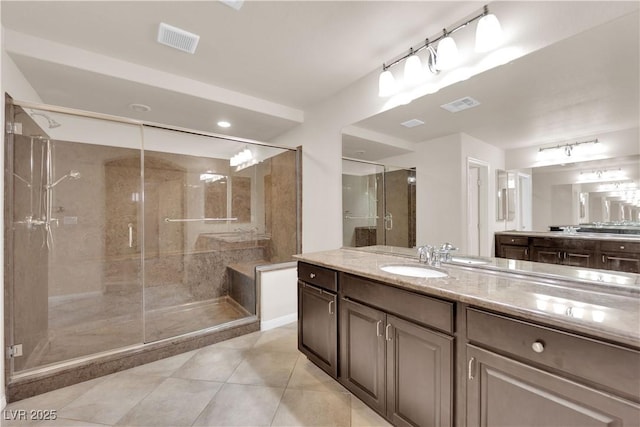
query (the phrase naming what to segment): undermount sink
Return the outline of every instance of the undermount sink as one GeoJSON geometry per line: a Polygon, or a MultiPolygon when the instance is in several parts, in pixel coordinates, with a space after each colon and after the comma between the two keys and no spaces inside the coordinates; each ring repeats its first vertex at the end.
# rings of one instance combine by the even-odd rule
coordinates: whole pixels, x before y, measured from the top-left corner
{"type": "Polygon", "coordinates": [[[479,265],[486,264],[490,263],[488,261],[476,258],[466,257],[458,257],[454,256],[451,258],[451,262],[456,263],[458,263],[470,265],[479,265]]]}
{"type": "Polygon", "coordinates": [[[447,277],[448,275],[441,271],[418,265],[400,264],[392,264],[379,267],[382,271],[389,273],[405,276],[421,278],[438,278],[447,277]]]}

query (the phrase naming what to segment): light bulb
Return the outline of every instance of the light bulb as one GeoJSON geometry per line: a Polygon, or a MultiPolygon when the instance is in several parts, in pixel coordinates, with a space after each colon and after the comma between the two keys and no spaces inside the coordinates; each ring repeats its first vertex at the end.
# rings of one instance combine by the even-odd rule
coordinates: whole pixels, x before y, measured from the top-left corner
{"type": "Polygon", "coordinates": [[[392,95],[397,92],[397,88],[395,79],[392,73],[388,69],[383,71],[380,75],[379,80],[379,97],[387,97],[392,95]]]}
{"type": "Polygon", "coordinates": [[[501,26],[496,16],[492,14],[487,14],[480,19],[477,25],[476,32],[476,52],[487,52],[499,46],[502,42],[502,31],[501,26]]]}
{"type": "Polygon", "coordinates": [[[411,54],[406,60],[404,70],[404,85],[408,87],[416,85],[420,83],[423,77],[422,72],[422,64],[419,57],[415,54],[411,54]]]}
{"type": "Polygon", "coordinates": [[[444,70],[452,68],[456,66],[459,60],[457,47],[455,41],[449,36],[447,36],[439,42],[437,50],[436,67],[439,70],[444,70]]]}

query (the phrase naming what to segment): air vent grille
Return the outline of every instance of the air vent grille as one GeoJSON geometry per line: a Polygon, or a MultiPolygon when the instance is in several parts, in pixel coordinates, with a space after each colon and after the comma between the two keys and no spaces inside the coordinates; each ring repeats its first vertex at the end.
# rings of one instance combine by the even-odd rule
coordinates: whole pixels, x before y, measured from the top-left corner
{"type": "Polygon", "coordinates": [[[454,113],[457,112],[478,106],[480,102],[470,97],[465,97],[453,101],[449,103],[441,105],[441,108],[454,113]]]}
{"type": "Polygon", "coordinates": [[[403,126],[410,128],[422,125],[424,124],[424,122],[418,119],[411,119],[400,124],[403,126]]]}
{"type": "Polygon", "coordinates": [[[200,36],[164,23],[160,23],[158,31],[158,37],[157,41],[162,44],[179,50],[193,54],[197,47],[200,36]]]}

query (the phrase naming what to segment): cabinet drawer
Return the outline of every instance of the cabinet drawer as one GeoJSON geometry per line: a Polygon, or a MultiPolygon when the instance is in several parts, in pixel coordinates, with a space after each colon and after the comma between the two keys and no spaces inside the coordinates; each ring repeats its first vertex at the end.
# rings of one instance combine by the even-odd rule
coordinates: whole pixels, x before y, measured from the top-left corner
{"type": "Polygon", "coordinates": [[[498,242],[500,244],[514,245],[523,246],[528,246],[529,242],[529,238],[525,236],[526,237],[518,236],[497,236],[498,242]]]}
{"type": "Polygon", "coordinates": [[[298,262],[298,278],[307,283],[335,292],[337,292],[337,273],[333,270],[302,262],[298,262]]]}
{"type": "Polygon", "coordinates": [[[640,242],[624,242],[606,241],[602,241],[600,247],[602,252],[610,251],[624,253],[640,253],[640,242]]]}
{"type": "Polygon", "coordinates": [[[467,309],[467,332],[469,341],[494,350],[499,353],[506,353],[520,359],[555,369],[602,385],[625,395],[635,401],[639,400],[638,393],[640,386],[640,352],[622,347],[528,323],[472,309],[467,309]]]}
{"type": "Polygon", "coordinates": [[[343,296],[381,309],[392,314],[451,334],[454,330],[454,303],[429,297],[362,278],[344,273],[340,273],[340,288],[343,296]]]}

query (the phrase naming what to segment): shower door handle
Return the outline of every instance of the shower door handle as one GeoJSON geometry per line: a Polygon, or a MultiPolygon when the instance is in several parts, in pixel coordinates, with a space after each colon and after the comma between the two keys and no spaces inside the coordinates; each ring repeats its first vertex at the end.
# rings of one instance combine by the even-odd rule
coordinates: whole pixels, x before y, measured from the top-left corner
{"type": "Polygon", "coordinates": [[[129,248],[133,248],[133,223],[129,223],[128,226],[128,246],[129,248]]]}

